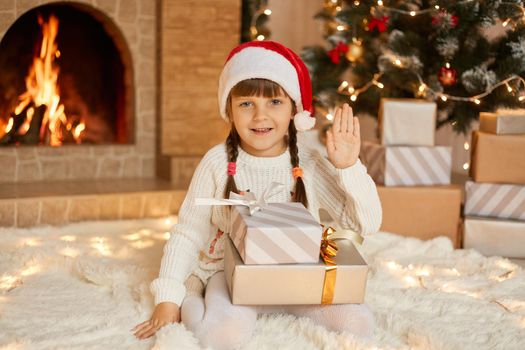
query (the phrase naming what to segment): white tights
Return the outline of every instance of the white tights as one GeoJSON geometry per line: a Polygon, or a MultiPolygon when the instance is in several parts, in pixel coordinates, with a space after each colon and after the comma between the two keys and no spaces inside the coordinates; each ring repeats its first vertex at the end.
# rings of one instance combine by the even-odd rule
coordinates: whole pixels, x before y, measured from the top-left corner
{"type": "Polygon", "coordinates": [[[347,331],[362,337],[369,337],[373,334],[374,322],[373,314],[365,304],[311,305],[268,306],[250,306],[232,305],[225,279],[224,272],[217,272],[208,282],[204,299],[199,295],[188,295],[183,302],[181,312],[182,321],[190,331],[191,330],[204,346],[219,350],[236,348],[245,343],[251,337],[259,313],[270,313],[277,312],[288,313],[300,317],[307,317],[312,319],[315,323],[323,325],[330,331],[347,331]]]}

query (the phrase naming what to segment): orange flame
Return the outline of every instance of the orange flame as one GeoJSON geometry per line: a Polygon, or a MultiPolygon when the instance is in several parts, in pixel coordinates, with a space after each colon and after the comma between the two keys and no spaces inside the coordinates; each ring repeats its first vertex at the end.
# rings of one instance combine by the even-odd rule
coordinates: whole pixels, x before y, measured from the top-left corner
{"type": "MultiPolygon", "coordinates": [[[[26,113],[26,119],[21,127],[21,132],[26,133],[29,129],[31,120],[37,107],[43,105],[47,106],[42,122],[40,132],[40,140],[44,141],[49,134],[48,143],[53,146],[60,146],[64,137],[61,126],[67,126],[67,118],[64,111],[64,106],[60,101],[60,94],[58,84],[59,68],[54,62],[56,58],[60,57],[60,52],[55,41],[58,32],[59,22],[55,16],[51,15],[46,22],[39,16],[39,23],[41,26],[43,36],[39,54],[33,59],[33,63],[25,80],[26,90],[19,98],[20,102],[15,109],[15,114],[18,115],[33,101],[34,107],[29,108],[26,113]]],[[[77,126],[73,135],[78,144],[80,141],[79,137],[85,126],[80,128],[77,126]]],[[[13,121],[10,120],[5,132],[7,133],[13,125],[13,121]]]]}

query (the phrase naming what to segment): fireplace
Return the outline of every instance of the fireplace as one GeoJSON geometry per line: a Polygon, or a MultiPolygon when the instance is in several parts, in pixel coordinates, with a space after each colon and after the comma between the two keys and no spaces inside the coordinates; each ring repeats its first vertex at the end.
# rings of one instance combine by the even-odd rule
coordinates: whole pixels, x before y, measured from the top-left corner
{"type": "Polygon", "coordinates": [[[0,146],[31,144],[58,146],[65,144],[96,144],[127,143],[133,127],[132,103],[133,91],[131,83],[126,87],[125,76],[131,76],[131,64],[128,50],[118,50],[123,40],[116,30],[109,31],[105,29],[102,21],[80,7],[63,4],[52,4],[38,7],[22,15],[9,29],[0,43],[0,91],[4,92],[0,97],[0,146]]]}
{"type": "Polygon", "coordinates": [[[44,181],[134,178],[150,178],[155,176],[156,74],[155,32],[156,16],[154,1],[131,2],[99,1],[67,2],[39,1],[43,5],[32,6],[30,1],[13,1],[13,20],[3,31],[0,27],[0,138],[0,183],[10,183],[44,181]]]}
{"type": "MultiPolygon", "coordinates": [[[[91,113],[107,121],[104,129],[114,132],[110,138],[89,138],[53,145],[39,140],[37,144],[11,143],[0,147],[0,226],[30,227],[45,224],[58,225],[85,220],[131,219],[169,215],[178,212],[194,169],[206,150],[225,139],[228,131],[226,124],[217,116],[216,84],[226,56],[231,48],[239,42],[240,14],[240,0],[85,0],[69,1],[37,0],[0,1],[0,42],[8,41],[11,32],[25,16],[34,13],[37,29],[54,14],[58,17],[57,47],[60,52],[56,58],[59,74],[57,79],[59,94],[66,116],[73,118],[72,128],[81,125],[82,116],[91,113]],[[75,80],[97,79],[93,76],[70,78],[64,61],[66,54],[59,39],[60,31],[67,23],[54,8],[73,12],[72,16],[83,16],[97,25],[109,39],[123,66],[122,77],[114,69],[110,72],[115,83],[121,82],[120,93],[112,97],[115,102],[102,112],[93,105],[103,104],[104,100],[87,96],[75,80]],[[85,106],[83,110],[77,107],[66,110],[71,98],[83,100],[85,106]],[[50,9],[42,15],[42,24],[38,23],[38,10],[50,9]]],[[[41,45],[38,38],[21,44],[28,57],[20,56],[16,67],[24,78],[28,75],[36,46],[41,45]]],[[[27,86],[23,78],[11,86],[8,113],[18,104],[27,86]]],[[[7,119],[3,111],[2,124],[7,119]]],[[[86,118],[86,131],[90,121],[86,118]]]]}

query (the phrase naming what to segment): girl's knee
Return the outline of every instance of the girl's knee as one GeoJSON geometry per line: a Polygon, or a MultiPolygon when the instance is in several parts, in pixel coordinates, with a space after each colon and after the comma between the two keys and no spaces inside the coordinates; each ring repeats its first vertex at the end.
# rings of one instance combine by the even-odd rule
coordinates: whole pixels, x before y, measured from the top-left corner
{"type": "Polygon", "coordinates": [[[207,316],[203,322],[202,327],[194,333],[199,339],[203,345],[215,349],[233,349],[247,342],[254,331],[257,317],[257,313],[252,310],[247,309],[240,312],[224,313],[220,315],[215,314],[212,320],[207,316]]]}
{"type": "Polygon", "coordinates": [[[196,295],[190,295],[185,298],[182,304],[181,311],[181,321],[189,330],[194,331],[199,325],[202,321],[204,317],[205,309],[205,305],[204,298],[196,295]]]}

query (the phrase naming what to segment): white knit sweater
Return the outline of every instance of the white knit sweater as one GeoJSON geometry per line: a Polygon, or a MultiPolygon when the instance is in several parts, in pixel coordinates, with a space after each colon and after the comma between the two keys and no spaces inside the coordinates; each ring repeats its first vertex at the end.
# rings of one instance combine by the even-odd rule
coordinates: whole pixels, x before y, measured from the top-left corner
{"type": "MultiPolygon", "coordinates": [[[[214,273],[223,269],[225,235],[230,232],[229,209],[225,206],[195,206],[195,197],[222,198],[227,180],[227,156],[225,144],[219,144],[208,151],[199,164],[194,174],[188,191],[179,213],[178,222],[172,229],[171,236],[164,248],[159,277],[152,282],[151,289],[155,297],[155,303],[172,302],[181,305],[186,293],[185,281],[190,274],[195,274],[205,283],[214,273]],[[218,230],[222,230],[225,234],[218,234],[218,230]]],[[[347,228],[364,235],[378,232],[382,217],[382,209],[375,184],[368,174],[364,165],[358,160],[356,164],[345,169],[337,169],[324,157],[314,150],[300,147],[299,158],[311,214],[319,221],[319,208],[325,209],[341,228],[347,228]]],[[[294,184],[289,150],[276,157],[258,157],[248,154],[239,147],[235,179],[238,189],[242,191],[249,190],[259,197],[272,182],[284,183],[287,189],[271,197],[268,202],[290,202],[294,184]]]]}

